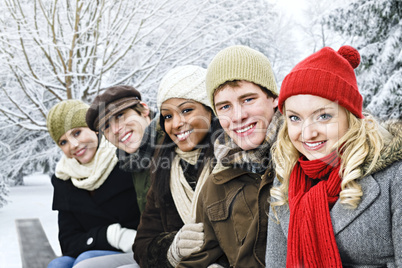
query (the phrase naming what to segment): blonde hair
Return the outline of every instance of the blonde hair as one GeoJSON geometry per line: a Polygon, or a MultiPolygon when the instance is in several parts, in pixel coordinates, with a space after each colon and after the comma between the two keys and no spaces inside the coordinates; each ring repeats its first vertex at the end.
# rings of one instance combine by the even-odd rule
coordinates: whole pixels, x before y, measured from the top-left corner
{"type": "MultiPolygon", "coordinates": [[[[345,135],[341,137],[331,150],[337,150],[341,159],[340,176],[342,180],[341,185],[341,190],[339,198],[341,203],[352,209],[356,208],[360,202],[363,193],[357,180],[362,178],[372,170],[380,156],[380,153],[384,145],[384,139],[378,123],[372,116],[368,114],[361,120],[345,109],[348,118],[349,128],[345,135]]],[[[279,186],[272,187],[270,191],[271,195],[271,206],[276,214],[275,207],[283,206],[288,203],[288,191],[290,175],[298,159],[301,155],[293,145],[288,135],[287,119],[278,134],[277,140],[273,147],[272,151],[277,177],[280,182],[279,186]]]]}

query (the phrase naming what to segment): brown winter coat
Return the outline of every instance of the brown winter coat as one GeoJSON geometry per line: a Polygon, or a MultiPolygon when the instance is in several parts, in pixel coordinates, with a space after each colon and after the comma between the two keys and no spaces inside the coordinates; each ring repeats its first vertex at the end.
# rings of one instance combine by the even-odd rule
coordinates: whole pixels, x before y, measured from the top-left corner
{"type": "Polygon", "coordinates": [[[269,191],[273,181],[274,174],[272,169],[268,169],[263,176],[238,169],[231,168],[211,175],[204,186],[199,199],[197,210],[197,222],[204,222],[205,243],[201,251],[193,254],[181,261],[178,267],[206,267],[225,256],[229,263],[224,266],[237,267],[265,267],[265,254],[267,231],[267,215],[269,207],[267,202],[269,191]]]}
{"type": "Polygon", "coordinates": [[[148,193],[145,209],[141,216],[141,220],[137,230],[137,234],[133,246],[134,258],[140,266],[145,268],[156,267],[160,268],[165,267],[171,267],[171,266],[167,259],[167,251],[171,244],[178,230],[184,225],[178,213],[172,197],[169,202],[164,203],[162,207],[158,206],[155,200],[155,193],[151,187],[148,193]]]}

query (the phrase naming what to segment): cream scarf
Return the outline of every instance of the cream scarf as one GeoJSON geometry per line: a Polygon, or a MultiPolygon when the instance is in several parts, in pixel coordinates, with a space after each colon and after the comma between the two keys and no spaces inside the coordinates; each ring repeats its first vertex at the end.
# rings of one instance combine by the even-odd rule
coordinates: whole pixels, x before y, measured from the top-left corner
{"type": "Polygon", "coordinates": [[[66,180],[71,179],[73,185],[78,188],[90,191],[94,190],[100,187],[114,168],[118,161],[117,157],[115,153],[116,147],[110,143],[102,136],[101,142],[92,161],[86,164],[81,164],[74,158],[69,158],[63,155],[56,167],[56,171],[55,173],[56,177],[62,180],[66,180]]]}
{"type": "Polygon", "coordinates": [[[185,224],[190,223],[195,223],[196,210],[198,198],[201,190],[211,171],[210,164],[206,163],[197,181],[196,187],[194,191],[188,183],[185,177],[182,169],[180,163],[180,159],[184,160],[192,165],[195,165],[201,152],[201,148],[190,152],[184,152],[176,147],[175,151],[176,155],[172,163],[170,181],[170,188],[173,198],[176,207],[181,218],[185,224]]]}

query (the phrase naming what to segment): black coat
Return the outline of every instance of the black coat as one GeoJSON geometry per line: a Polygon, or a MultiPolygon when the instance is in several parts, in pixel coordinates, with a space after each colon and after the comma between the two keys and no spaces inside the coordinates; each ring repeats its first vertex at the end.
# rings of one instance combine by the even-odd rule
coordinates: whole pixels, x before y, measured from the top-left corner
{"type": "Polygon", "coordinates": [[[67,256],[76,257],[83,252],[90,250],[118,250],[110,245],[107,240],[106,234],[107,228],[110,224],[116,223],[120,223],[122,227],[133,229],[137,229],[140,217],[140,213],[137,202],[136,194],[131,176],[131,174],[123,171],[116,166],[102,185],[97,189],[92,192],[75,187],[70,180],[64,181],[53,175],[51,180],[54,188],[53,205],[53,210],[58,210],[59,240],[63,256],[67,256]]]}

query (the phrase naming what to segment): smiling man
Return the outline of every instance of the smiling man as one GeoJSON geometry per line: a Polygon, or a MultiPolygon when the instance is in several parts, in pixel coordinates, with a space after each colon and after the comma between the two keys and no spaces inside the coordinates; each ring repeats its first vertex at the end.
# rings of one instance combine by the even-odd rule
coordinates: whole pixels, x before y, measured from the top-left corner
{"type": "Polygon", "coordinates": [[[117,154],[119,160],[120,168],[126,171],[132,172],[132,176],[141,213],[145,207],[146,195],[150,185],[149,176],[149,168],[151,163],[154,150],[162,132],[157,127],[157,123],[158,117],[154,118],[154,114],[150,109],[147,104],[142,101],[140,92],[130,86],[120,85],[105,89],[104,92],[96,97],[87,112],[86,119],[89,128],[97,132],[101,132],[112,144],[118,147],[117,154]]]}
{"type": "Polygon", "coordinates": [[[267,199],[274,176],[274,172],[271,162],[270,149],[284,120],[277,109],[278,102],[277,98],[278,92],[273,72],[268,58],[258,51],[245,46],[231,46],[219,52],[208,66],[206,80],[206,90],[221,125],[225,132],[218,136],[214,145],[215,153],[218,163],[205,184],[198,202],[196,222],[204,222],[205,242],[203,248],[199,251],[182,260],[178,267],[206,267],[213,263],[218,263],[225,267],[265,267],[265,254],[267,230],[267,212],[268,206],[267,199]]]}

